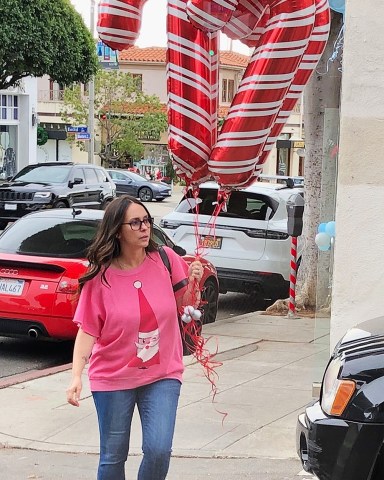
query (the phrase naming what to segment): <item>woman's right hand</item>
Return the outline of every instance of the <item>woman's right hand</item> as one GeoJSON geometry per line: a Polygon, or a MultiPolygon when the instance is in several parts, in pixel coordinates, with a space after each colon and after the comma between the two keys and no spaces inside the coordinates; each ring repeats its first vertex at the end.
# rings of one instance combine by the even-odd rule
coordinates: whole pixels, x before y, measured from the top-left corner
{"type": "Polygon", "coordinates": [[[82,382],[81,377],[73,377],[72,381],[70,385],[66,391],[67,397],[67,402],[72,405],[75,406],[79,407],[80,406],[79,402],[82,389],[82,382]]]}

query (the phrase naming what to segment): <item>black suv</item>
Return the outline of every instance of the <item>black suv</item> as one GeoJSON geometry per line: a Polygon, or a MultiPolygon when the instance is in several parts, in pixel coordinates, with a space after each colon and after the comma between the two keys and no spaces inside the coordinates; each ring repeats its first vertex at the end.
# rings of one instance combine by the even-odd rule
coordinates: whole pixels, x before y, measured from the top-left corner
{"type": "Polygon", "coordinates": [[[109,202],[116,197],[116,186],[104,168],[98,166],[83,164],[75,164],[71,162],[44,163],[28,165],[7,182],[0,184],[0,229],[4,229],[9,221],[14,221],[28,213],[38,210],[50,208],[56,208],[75,207],[104,209],[109,202]]]}

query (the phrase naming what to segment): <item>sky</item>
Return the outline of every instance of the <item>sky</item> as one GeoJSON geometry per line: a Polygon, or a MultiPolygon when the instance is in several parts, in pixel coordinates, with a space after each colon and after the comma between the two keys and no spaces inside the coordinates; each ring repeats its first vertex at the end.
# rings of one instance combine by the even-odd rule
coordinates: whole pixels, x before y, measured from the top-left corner
{"type": "MultiPolygon", "coordinates": [[[[167,0],[147,0],[144,7],[142,27],[140,35],[135,45],[141,47],[162,46],[166,46],[166,8],[167,0]]],[[[91,0],[71,0],[71,2],[82,15],[87,25],[90,26],[90,16],[91,0]]],[[[245,54],[249,54],[249,48],[244,45],[240,42],[234,41],[232,47],[234,51],[245,54]]],[[[225,36],[221,34],[220,45],[220,50],[230,50],[230,40],[225,36]]],[[[96,18],[95,23],[97,23],[97,8],[98,0],[96,0],[96,18]]]]}

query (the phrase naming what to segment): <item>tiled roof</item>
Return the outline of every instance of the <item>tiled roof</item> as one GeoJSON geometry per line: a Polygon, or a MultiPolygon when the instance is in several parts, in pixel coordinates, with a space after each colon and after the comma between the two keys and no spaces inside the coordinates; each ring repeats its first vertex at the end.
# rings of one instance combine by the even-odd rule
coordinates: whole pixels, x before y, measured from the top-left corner
{"type": "MultiPolygon", "coordinates": [[[[166,63],[166,47],[152,47],[142,48],[134,46],[119,53],[119,61],[124,62],[156,63],[166,63]]],[[[220,51],[220,64],[223,66],[228,66],[244,68],[246,67],[249,61],[249,57],[246,55],[231,51],[220,51]]]]}

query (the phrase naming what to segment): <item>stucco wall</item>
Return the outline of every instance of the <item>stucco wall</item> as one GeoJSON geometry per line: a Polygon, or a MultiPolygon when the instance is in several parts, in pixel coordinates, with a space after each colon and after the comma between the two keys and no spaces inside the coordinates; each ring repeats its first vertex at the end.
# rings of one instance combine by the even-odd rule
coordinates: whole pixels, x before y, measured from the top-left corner
{"type": "Polygon", "coordinates": [[[382,19],[384,15],[384,3],[376,0],[365,0],[363,8],[360,0],[346,0],[346,25],[343,70],[339,165],[336,218],[336,235],[331,326],[331,348],[348,328],[363,320],[381,315],[384,311],[384,145],[383,139],[384,125],[384,51],[382,19]]]}

